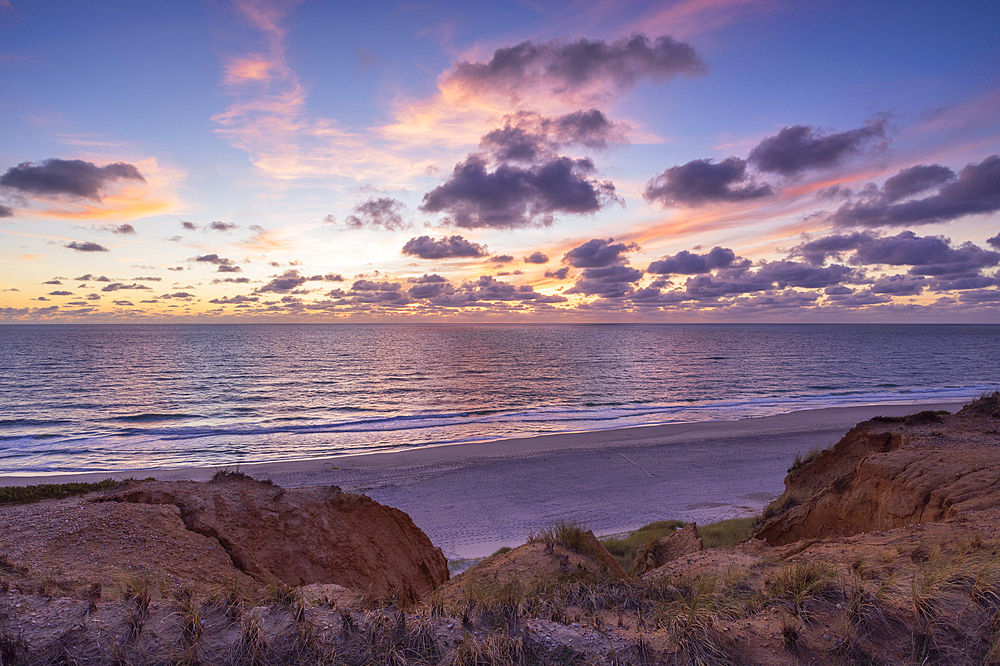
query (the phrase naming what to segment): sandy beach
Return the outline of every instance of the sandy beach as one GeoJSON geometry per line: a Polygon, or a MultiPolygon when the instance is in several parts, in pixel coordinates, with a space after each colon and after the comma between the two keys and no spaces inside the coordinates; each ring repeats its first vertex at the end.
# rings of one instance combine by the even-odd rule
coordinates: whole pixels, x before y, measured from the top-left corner
{"type": "MultiPolygon", "coordinates": [[[[783,491],[783,479],[795,455],[834,444],[851,426],[878,415],[899,416],[929,409],[956,411],[962,403],[859,406],[810,410],[754,419],[676,424],[563,434],[465,444],[421,447],[406,451],[276,463],[244,464],[239,469],[257,478],[268,478],[285,487],[333,484],[405,511],[451,559],[486,556],[501,546],[522,544],[528,532],[559,518],[577,519],[601,535],[626,531],[655,520],[674,518],[702,523],[756,513],[783,491]]],[[[132,470],[118,474],[98,473],[36,477],[0,476],[0,486],[92,480],[121,475],[142,478],[207,480],[217,468],[189,468],[166,470],[132,470]]]]}

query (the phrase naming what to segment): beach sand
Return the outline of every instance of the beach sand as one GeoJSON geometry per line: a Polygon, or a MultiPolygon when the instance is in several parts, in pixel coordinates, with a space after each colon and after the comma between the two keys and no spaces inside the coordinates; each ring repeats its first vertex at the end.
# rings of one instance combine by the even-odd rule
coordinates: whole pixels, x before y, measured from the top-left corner
{"type": "MultiPolygon", "coordinates": [[[[276,463],[242,464],[239,469],[257,478],[268,478],[285,487],[333,484],[405,511],[449,559],[486,556],[502,546],[520,545],[530,531],[559,518],[575,519],[600,534],[624,532],[656,520],[672,518],[703,523],[757,513],[783,491],[783,479],[796,454],[833,445],[851,426],[878,415],[901,416],[928,409],[957,411],[962,403],[857,406],[802,411],[762,418],[638,427],[462,444],[420,447],[404,451],[276,463]]],[[[191,468],[166,470],[133,470],[116,475],[143,478],[208,480],[217,468],[191,468]]],[[[0,486],[107,479],[108,473],[36,476],[0,476],[0,486]]]]}

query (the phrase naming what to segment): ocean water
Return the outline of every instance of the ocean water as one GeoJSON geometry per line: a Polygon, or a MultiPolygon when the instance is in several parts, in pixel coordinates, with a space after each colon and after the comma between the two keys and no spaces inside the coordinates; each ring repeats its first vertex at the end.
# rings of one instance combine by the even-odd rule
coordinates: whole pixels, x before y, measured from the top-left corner
{"type": "Polygon", "coordinates": [[[35,474],[193,466],[301,459],[447,443],[651,424],[753,417],[828,406],[963,400],[1000,387],[1000,326],[941,325],[161,325],[0,326],[0,474],[35,474]]]}

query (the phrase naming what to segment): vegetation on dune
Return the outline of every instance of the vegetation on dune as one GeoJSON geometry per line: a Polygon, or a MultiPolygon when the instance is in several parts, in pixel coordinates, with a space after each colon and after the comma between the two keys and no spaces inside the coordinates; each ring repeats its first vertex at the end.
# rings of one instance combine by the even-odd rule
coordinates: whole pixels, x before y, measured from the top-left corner
{"type": "Polygon", "coordinates": [[[637,553],[641,548],[658,539],[671,534],[686,524],[679,520],[661,520],[643,526],[621,538],[614,537],[602,539],[601,542],[611,555],[615,557],[627,572],[632,573],[632,568],[637,553]]]}
{"type": "Polygon", "coordinates": [[[749,540],[758,521],[758,517],[743,517],[724,520],[698,527],[698,535],[703,541],[704,548],[720,547],[731,547],[749,540]]]}
{"type": "Polygon", "coordinates": [[[72,496],[84,495],[91,492],[107,490],[120,486],[122,481],[109,478],[95,483],[78,483],[46,484],[0,487],[0,505],[32,503],[47,499],[60,499],[72,496]]]}

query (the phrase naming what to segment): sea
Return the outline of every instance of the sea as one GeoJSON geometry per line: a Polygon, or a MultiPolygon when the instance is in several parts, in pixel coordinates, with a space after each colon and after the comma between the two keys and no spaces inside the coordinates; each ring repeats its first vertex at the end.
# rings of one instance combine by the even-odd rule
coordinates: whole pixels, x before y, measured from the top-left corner
{"type": "Polygon", "coordinates": [[[251,324],[240,325],[0,325],[0,475],[105,472],[297,460],[455,443],[670,423],[750,418],[824,407],[888,403],[914,405],[971,399],[1000,387],[1000,325],[570,325],[251,324]]]}

